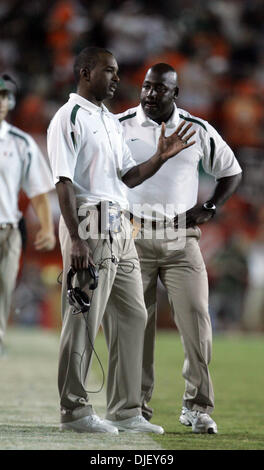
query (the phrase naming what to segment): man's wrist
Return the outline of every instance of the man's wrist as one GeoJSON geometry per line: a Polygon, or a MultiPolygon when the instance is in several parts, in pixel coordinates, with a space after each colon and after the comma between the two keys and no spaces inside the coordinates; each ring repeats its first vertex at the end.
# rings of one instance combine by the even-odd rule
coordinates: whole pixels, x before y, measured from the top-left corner
{"type": "Polygon", "coordinates": [[[209,212],[214,216],[216,212],[216,206],[214,202],[210,201],[206,201],[203,205],[204,206],[202,206],[205,211],[209,212]]]}
{"type": "Polygon", "coordinates": [[[166,158],[164,158],[161,152],[156,152],[152,158],[155,163],[160,166],[162,166],[166,160],[166,158]]]}

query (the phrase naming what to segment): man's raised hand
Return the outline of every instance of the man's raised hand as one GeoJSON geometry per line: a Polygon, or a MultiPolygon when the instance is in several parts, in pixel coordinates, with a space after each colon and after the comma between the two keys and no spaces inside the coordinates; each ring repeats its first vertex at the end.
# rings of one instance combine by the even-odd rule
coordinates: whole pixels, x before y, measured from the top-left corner
{"type": "Polygon", "coordinates": [[[161,158],[165,161],[172,157],[176,155],[183,150],[195,144],[194,140],[188,142],[191,137],[197,132],[193,131],[187,134],[187,133],[192,126],[192,122],[185,127],[186,121],[183,121],[177,128],[174,133],[167,137],[165,137],[166,126],[163,121],[161,128],[161,133],[158,144],[158,152],[161,158]]]}

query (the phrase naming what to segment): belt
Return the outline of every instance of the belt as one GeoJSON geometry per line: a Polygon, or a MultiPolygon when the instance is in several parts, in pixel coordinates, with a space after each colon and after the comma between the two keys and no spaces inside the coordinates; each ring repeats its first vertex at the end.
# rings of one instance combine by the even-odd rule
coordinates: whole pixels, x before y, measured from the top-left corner
{"type": "MultiPolygon", "coordinates": [[[[103,201],[95,205],[85,206],[85,211],[90,212],[97,211],[100,217],[98,217],[98,231],[101,233],[111,232],[111,234],[121,232],[121,216],[125,216],[128,212],[120,208],[119,204],[115,203],[111,201],[103,201]]],[[[80,206],[78,212],[79,217],[81,221],[86,219],[87,215],[80,215],[79,212],[80,206]]]]}
{"type": "Polygon", "coordinates": [[[3,223],[1,224],[0,225],[0,230],[3,230],[9,227],[12,228],[18,228],[18,224],[16,223],[3,223]]]}
{"type": "Polygon", "coordinates": [[[174,223],[173,219],[166,219],[162,221],[143,219],[135,219],[131,213],[130,215],[130,219],[131,223],[135,222],[137,224],[143,228],[143,227],[150,228],[150,227],[155,230],[162,229],[167,227],[170,226],[174,227],[174,223]]]}

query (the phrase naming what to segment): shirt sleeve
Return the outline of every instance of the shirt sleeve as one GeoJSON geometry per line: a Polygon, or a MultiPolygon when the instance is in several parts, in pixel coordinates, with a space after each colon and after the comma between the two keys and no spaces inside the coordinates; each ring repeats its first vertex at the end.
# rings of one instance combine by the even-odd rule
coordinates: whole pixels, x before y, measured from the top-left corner
{"type": "Polygon", "coordinates": [[[238,174],[242,172],[242,170],[232,150],[215,129],[210,124],[206,122],[206,127],[207,131],[203,132],[202,145],[203,152],[202,163],[205,172],[215,177],[216,180],[220,178],[231,176],[238,174]]]}
{"type": "Polygon", "coordinates": [[[54,117],[49,126],[47,136],[47,141],[48,155],[52,172],[54,184],[55,184],[59,181],[60,177],[66,177],[73,181],[75,169],[77,161],[77,145],[79,138],[78,124],[70,119],[70,115],[66,112],[59,112],[54,117]]]}
{"type": "Polygon", "coordinates": [[[137,165],[137,164],[132,155],[131,151],[128,146],[125,139],[123,127],[118,123],[120,127],[121,131],[122,138],[123,142],[122,143],[123,147],[122,152],[123,150],[123,163],[121,171],[121,177],[122,177],[132,168],[137,165]]]}
{"type": "Polygon", "coordinates": [[[52,178],[51,170],[47,161],[41,151],[39,147],[33,138],[27,135],[27,137],[29,144],[25,150],[26,154],[24,160],[23,172],[22,179],[22,188],[26,194],[30,199],[38,195],[46,193],[54,189],[54,184],[52,178]]]}

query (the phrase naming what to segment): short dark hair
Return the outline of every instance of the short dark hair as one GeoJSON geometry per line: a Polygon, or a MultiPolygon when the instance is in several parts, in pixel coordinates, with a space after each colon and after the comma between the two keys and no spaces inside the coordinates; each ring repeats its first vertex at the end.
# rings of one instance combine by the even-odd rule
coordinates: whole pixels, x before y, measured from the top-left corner
{"type": "Polygon", "coordinates": [[[177,76],[177,73],[175,69],[170,65],[166,63],[157,63],[152,66],[151,66],[149,70],[162,74],[164,73],[171,72],[175,73],[177,76]]]}
{"type": "Polygon", "coordinates": [[[76,83],[79,83],[80,77],[80,71],[81,69],[86,67],[90,70],[92,70],[95,66],[98,60],[100,55],[103,54],[107,53],[112,55],[112,53],[106,49],[104,48],[96,47],[90,46],[92,47],[87,47],[82,50],[77,56],[75,60],[73,69],[74,73],[74,77],[76,81],[76,83]]]}

